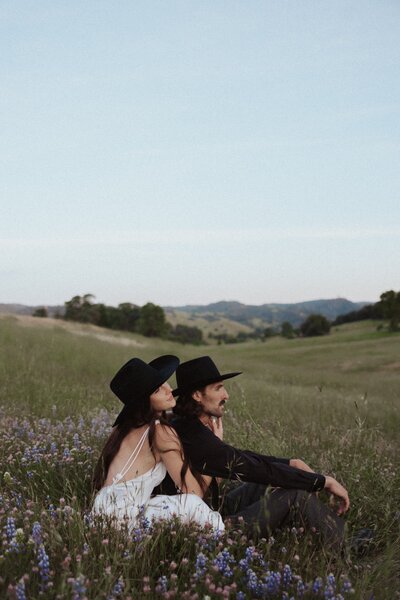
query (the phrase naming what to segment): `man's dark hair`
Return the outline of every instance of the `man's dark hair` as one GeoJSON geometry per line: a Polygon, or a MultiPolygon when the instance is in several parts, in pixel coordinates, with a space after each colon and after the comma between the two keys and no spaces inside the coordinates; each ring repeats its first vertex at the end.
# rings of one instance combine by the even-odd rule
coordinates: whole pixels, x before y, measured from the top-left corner
{"type": "Polygon", "coordinates": [[[205,389],[204,387],[198,390],[194,390],[190,392],[181,393],[177,399],[176,405],[173,409],[174,414],[184,417],[196,417],[200,415],[202,411],[201,406],[197,401],[193,399],[192,395],[195,391],[199,391],[203,394],[205,389]]]}

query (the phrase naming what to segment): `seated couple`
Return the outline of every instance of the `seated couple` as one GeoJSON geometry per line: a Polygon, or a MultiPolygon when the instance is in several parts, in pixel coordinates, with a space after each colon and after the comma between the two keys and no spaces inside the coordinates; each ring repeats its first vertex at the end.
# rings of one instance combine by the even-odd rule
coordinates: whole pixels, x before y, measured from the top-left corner
{"type": "Polygon", "coordinates": [[[125,405],[116,420],[96,467],[94,478],[94,486],[97,493],[94,501],[93,512],[114,517],[119,521],[126,521],[132,530],[137,524],[139,515],[150,520],[177,517],[184,523],[194,522],[220,530],[224,530],[224,520],[236,521],[240,519],[248,534],[266,536],[282,526],[302,525],[317,530],[324,544],[337,549],[342,546],[344,537],[344,524],[339,515],[349,509],[349,498],[346,489],[333,478],[315,473],[302,460],[273,457],[238,449],[223,442],[222,418],[225,403],[229,397],[224,385],[224,380],[237,376],[238,372],[221,374],[210,357],[205,356],[179,364],[178,357],[167,355],[155,359],[148,364],[137,358],[130,359],[117,373],[110,384],[111,389],[125,405]],[[324,488],[338,498],[339,504],[337,514],[320,501],[315,493],[324,488]],[[219,499],[217,477],[244,483],[235,486],[219,499]],[[176,371],[177,387],[174,391],[166,381],[176,371]],[[208,496],[212,496],[214,511],[202,499],[208,496]],[[165,413],[173,408],[176,416],[169,422],[165,413]]]}

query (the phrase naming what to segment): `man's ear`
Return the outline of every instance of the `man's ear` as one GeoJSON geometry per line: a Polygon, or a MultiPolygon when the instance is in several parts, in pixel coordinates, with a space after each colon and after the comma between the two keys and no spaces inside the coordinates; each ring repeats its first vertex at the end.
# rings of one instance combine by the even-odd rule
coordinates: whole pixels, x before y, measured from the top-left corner
{"type": "Polygon", "coordinates": [[[196,391],[192,393],[192,397],[195,401],[200,403],[202,398],[202,395],[200,391],[198,390],[196,390],[196,391]]]}

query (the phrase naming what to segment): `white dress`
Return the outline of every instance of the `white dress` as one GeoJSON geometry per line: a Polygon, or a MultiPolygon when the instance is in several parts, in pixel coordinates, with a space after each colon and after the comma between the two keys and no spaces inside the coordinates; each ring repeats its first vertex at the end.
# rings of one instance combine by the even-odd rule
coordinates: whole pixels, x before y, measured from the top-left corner
{"type": "Polygon", "coordinates": [[[94,515],[103,514],[114,518],[121,523],[126,521],[130,530],[134,529],[138,524],[138,517],[150,520],[170,519],[176,516],[184,523],[194,522],[202,526],[208,525],[217,530],[224,530],[224,525],[221,515],[216,511],[211,510],[205,502],[197,495],[184,493],[172,496],[166,495],[158,495],[151,497],[154,488],[162,482],[166,475],[167,471],[163,462],[158,462],[152,469],[133,479],[126,481],[120,481],[123,477],[125,472],[131,467],[144,443],[148,433],[147,429],[122,470],[116,476],[112,484],[104,487],[97,493],[92,510],[94,515]]]}

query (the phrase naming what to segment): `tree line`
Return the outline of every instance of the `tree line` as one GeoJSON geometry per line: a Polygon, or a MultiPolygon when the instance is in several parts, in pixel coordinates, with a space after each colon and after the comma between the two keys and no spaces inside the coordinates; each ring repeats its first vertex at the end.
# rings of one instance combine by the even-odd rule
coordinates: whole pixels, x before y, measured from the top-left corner
{"type": "Polygon", "coordinates": [[[380,300],[373,304],[364,306],[359,311],[352,311],[343,315],[339,315],[332,324],[335,325],[339,325],[345,323],[354,322],[366,319],[387,320],[388,322],[388,330],[392,332],[400,331],[400,291],[389,290],[380,295],[380,300]]]}
{"type": "MultiPolygon", "coordinates": [[[[65,310],[64,315],[58,315],[58,318],[92,324],[107,328],[138,333],[148,337],[157,337],[179,342],[197,345],[204,343],[202,330],[198,327],[179,324],[173,326],[167,321],[163,307],[149,302],[141,307],[128,302],[120,304],[116,307],[94,302],[95,298],[92,294],[86,294],[82,296],[74,296],[71,300],[64,302],[65,310]]],[[[331,322],[324,316],[320,314],[310,314],[297,329],[288,321],[284,321],[279,329],[271,327],[263,328],[258,328],[251,332],[239,332],[236,336],[226,333],[214,334],[210,333],[208,338],[216,340],[218,344],[227,344],[240,343],[251,340],[257,340],[265,341],[271,337],[280,335],[288,339],[325,335],[329,333],[332,326],[368,319],[387,320],[389,332],[395,332],[400,330],[400,292],[390,290],[381,294],[380,299],[377,303],[365,306],[358,310],[341,315],[331,322]]],[[[36,309],[33,315],[39,317],[47,317],[47,311],[44,307],[36,309]]]]}
{"type": "MultiPolygon", "coordinates": [[[[93,294],[86,294],[82,296],[77,295],[64,303],[65,309],[64,314],[58,317],[65,320],[91,324],[110,329],[138,333],[147,337],[158,337],[182,343],[188,343],[197,345],[203,343],[203,332],[198,328],[179,324],[172,326],[166,319],[165,313],[162,307],[150,302],[141,307],[128,302],[122,303],[116,307],[94,302],[95,298],[93,294]]],[[[46,308],[40,308],[35,311],[34,316],[42,317],[47,316],[46,308]]]]}

